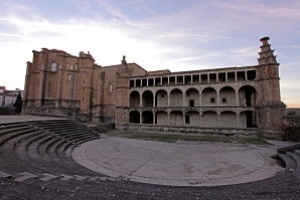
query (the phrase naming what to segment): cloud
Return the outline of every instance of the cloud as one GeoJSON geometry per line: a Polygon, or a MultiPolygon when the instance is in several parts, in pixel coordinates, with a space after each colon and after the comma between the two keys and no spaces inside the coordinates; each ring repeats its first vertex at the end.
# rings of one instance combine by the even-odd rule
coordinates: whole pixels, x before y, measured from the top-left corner
{"type": "Polygon", "coordinates": [[[260,15],[267,15],[278,18],[279,17],[300,18],[300,6],[299,1],[295,1],[291,0],[287,5],[286,1],[274,1],[264,5],[262,1],[246,1],[244,0],[240,1],[234,0],[236,1],[214,1],[214,4],[219,7],[233,11],[240,11],[246,13],[252,13],[260,15]]]}
{"type": "Polygon", "coordinates": [[[298,40],[300,32],[298,23],[300,14],[295,13],[299,8],[299,4],[295,1],[285,7],[279,6],[280,0],[268,5],[260,1],[219,1],[215,0],[207,1],[175,1],[125,0],[120,2],[104,0],[62,0],[59,7],[53,7],[51,12],[57,9],[58,15],[53,15],[47,10],[43,10],[32,0],[27,0],[16,6],[16,1],[1,1],[0,6],[0,53],[3,65],[0,67],[10,66],[5,69],[6,75],[0,73],[0,79],[10,88],[23,86],[26,67],[25,62],[32,59],[32,50],[39,50],[44,47],[60,49],[77,56],[80,51],[90,51],[97,63],[104,66],[119,63],[123,55],[126,55],[127,61],[137,63],[147,70],[169,69],[173,71],[194,70],[237,66],[256,65],[260,43],[259,38],[266,35],[270,35],[281,65],[280,68],[282,92],[286,99],[292,99],[294,95],[300,100],[295,91],[300,88],[297,76],[300,64],[296,59],[300,58],[298,40]],[[13,82],[11,77],[16,77],[13,82]]]}
{"type": "Polygon", "coordinates": [[[117,4],[112,4],[111,1],[105,0],[98,0],[98,1],[112,17],[116,17],[116,18],[121,20],[123,21],[127,21],[128,19],[126,15],[115,5],[117,4]]]}

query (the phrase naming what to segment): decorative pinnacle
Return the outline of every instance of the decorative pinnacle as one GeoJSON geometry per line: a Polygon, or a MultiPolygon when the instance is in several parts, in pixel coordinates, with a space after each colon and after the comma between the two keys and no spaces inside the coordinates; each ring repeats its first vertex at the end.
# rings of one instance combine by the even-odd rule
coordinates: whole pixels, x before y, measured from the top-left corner
{"type": "Polygon", "coordinates": [[[274,56],[273,51],[275,50],[271,50],[271,46],[268,42],[268,41],[270,38],[266,36],[266,37],[261,38],[260,41],[263,43],[261,47],[260,46],[261,50],[259,53],[260,57],[259,57],[258,61],[260,65],[263,64],[278,64],[276,60],[276,56],[274,56]]]}
{"type": "Polygon", "coordinates": [[[270,38],[267,36],[260,39],[261,42],[266,41],[268,41],[270,38]]]}

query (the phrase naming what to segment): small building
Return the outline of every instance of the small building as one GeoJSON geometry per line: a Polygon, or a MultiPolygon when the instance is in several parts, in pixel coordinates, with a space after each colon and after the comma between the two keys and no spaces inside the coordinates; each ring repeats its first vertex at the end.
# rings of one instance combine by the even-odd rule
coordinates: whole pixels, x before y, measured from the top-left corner
{"type": "Polygon", "coordinates": [[[13,107],[14,104],[16,100],[17,96],[20,91],[22,97],[24,95],[24,91],[17,88],[14,90],[6,90],[6,87],[4,86],[0,86],[0,107],[13,107]]]}
{"type": "Polygon", "coordinates": [[[117,129],[123,129],[171,131],[230,134],[235,133],[254,134],[269,138],[279,138],[281,134],[281,119],[285,114],[285,104],[281,102],[279,76],[278,69],[279,65],[268,41],[269,37],[265,37],[260,40],[262,44],[257,64],[252,66],[235,67],[177,72],[172,72],[168,70],[148,71],[135,63],[127,63],[124,55],[121,64],[109,66],[98,66],[90,53],[80,52],[77,57],[60,50],[43,48],[41,52],[33,51],[33,62],[27,62],[27,68],[25,84],[25,94],[23,100],[23,114],[36,114],[56,116],[66,116],[75,117],[83,121],[106,122],[115,123],[117,129]]]}

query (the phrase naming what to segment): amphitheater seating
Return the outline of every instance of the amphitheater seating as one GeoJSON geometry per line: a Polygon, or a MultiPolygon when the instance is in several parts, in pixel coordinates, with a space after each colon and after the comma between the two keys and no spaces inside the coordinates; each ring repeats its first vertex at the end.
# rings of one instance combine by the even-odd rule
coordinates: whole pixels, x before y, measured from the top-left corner
{"type": "Polygon", "coordinates": [[[87,169],[77,164],[70,155],[75,147],[87,141],[96,139],[100,136],[81,124],[70,120],[50,120],[48,121],[36,121],[0,124],[0,178],[1,182],[0,193],[1,199],[150,199],[265,199],[297,199],[296,197],[300,195],[300,180],[299,175],[300,167],[300,149],[298,146],[278,150],[278,156],[286,165],[287,171],[267,179],[250,183],[224,186],[208,187],[175,187],[144,184],[131,182],[120,178],[112,178],[101,175],[87,169]]]}
{"type": "Polygon", "coordinates": [[[286,171],[290,173],[294,173],[296,174],[300,173],[300,145],[298,144],[283,148],[277,150],[278,154],[278,156],[282,161],[285,165],[286,171]]]}
{"type": "MultiPolygon", "coordinates": [[[[97,139],[99,136],[89,129],[85,128],[81,125],[69,120],[51,120],[47,121],[42,121],[18,123],[0,124],[0,139],[1,157],[8,166],[11,164],[18,167],[18,171],[31,170],[35,172],[39,171],[41,173],[45,171],[50,172],[58,171],[60,172],[76,172],[76,167],[79,167],[70,158],[71,151],[76,146],[87,141],[97,139]],[[72,170],[70,170],[70,166],[77,166],[72,170]],[[72,165],[64,164],[66,163],[72,163],[72,165]],[[67,168],[67,171],[63,170],[67,168]]],[[[7,169],[9,173],[12,170],[7,169]]]]}

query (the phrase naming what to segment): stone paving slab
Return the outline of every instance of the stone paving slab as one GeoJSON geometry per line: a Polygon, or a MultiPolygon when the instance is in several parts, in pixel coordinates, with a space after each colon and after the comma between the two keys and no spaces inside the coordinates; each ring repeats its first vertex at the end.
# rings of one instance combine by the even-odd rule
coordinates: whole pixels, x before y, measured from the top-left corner
{"type": "Polygon", "coordinates": [[[252,145],[238,144],[198,142],[170,143],[136,140],[124,138],[112,137],[104,137],[104,138],[85,143],[73,151],[72,156],[74,160],[83,166],[99,173],[112,177],[138,182],[162,185],[185,186],[202,186],[225,185],[242,183],[265,179],[275,175],[278,172],[284,170],[276,164],[276,161],[270,157],[276,154],[276,146],[266,145],[252,145]]]}

